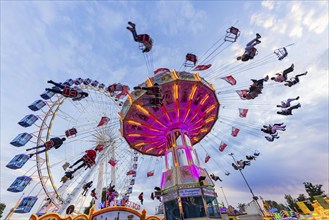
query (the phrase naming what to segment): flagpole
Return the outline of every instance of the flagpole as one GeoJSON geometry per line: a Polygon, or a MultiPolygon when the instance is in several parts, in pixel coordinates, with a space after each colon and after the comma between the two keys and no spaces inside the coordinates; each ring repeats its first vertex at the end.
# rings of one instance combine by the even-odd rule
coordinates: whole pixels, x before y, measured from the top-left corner
{"type": "MultiPolygon", "coordinates": [[[[255,201],[257,205],[263,216],[265,216],[263,211],[257,200],[258,200],[258,197],[254,195],[254,194],[251,188],[244,175],[242,172],[242,171],[239,167],[238,171],[239,169],[240,173],[242,176],[252,195],[253,202],[254,201],[255,201]]],[[[233,153],[228,154],[233,158],[234,162],[237,163],[236,159],[234,158],[233,153]]]]}

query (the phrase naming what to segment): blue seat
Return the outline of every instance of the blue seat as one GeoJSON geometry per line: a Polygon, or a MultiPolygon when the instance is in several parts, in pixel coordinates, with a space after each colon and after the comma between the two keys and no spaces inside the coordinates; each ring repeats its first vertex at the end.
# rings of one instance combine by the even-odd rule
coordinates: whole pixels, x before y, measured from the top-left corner
{"type": "Polygon", "coordinates": [[[17,213],[29,213],[38,199],[38,197],[34,196],[26,196],[28,197],[24,197],[18,206],[15,210],[14,212],[17,213]]]}
{"type": "Polygon", "coordinates": [[[7,191],[14,192],[22,192],[30,182],[32,179],[31,177],[27,176],[19,176],[21,177],[17,177],[13,183],[8,187],[7,191]]]}
{"type": "Polygon", "coordinates": [[[75,79],[74,82],[75,85],[80,85],[83,81],[83,79],[79,77],[80,78],[75,79]]]}
{"type": "Polygon", "coordinates": [[[28,127],[34,124],[38,119],[38,117],[32,114],[28,115],[26,115],[23,119],[18,122],[18,124],[24,127],[28,127]]]}
{"type": "Polygon", "coordinates": [[[43,100],[38,100],[34,102],[29,106],[28,107],[33,111],[37,111],[44,107],[46,104],[43,100]]]}
{"type": "Polygon", "coordinates": [[[10,143],[11,144],[14,146],[19,147],[24,146],[32,137],[32,135],[28,133],[24,132],[26,133],[22,133],[16,136],[10,143]]]}
{"type": "Polygon", "coordinates": [[[84,86],[85,85],[89,85],[91,83],[91,79],[89,78],[85,79],[83,81],[84,86]]]}
{"type": "Polygon", "coordinates": [[[73,79],[70,79],[66,80],[63,84],[63,85],[72,86],[74,84],[74,80],[73,79]]]}
{"type": "Polygon", "coordinates": [[[91,82],[91,85],[95,87],[100,83],[96,80],[95,80],[91,82]]]}
{"type": "Polygon", "coordinates": [[[101,83],[98,85],[98,88],[103,89],[105,88],[105,84],[101,83]]]}
{"type": "Polygon", "coordinates": [[[29,159],[30,158],[29,155],[23,154],[17,154],[19,155],[15,155],[13,159],[6,165],[7,168],[14,169],[18,169],[22,167],[29,159]]]}
{"type": "Polygon", "coordinates": [[[42,99],[43,98],[45,100],[47,100],[54,96],[55,92],[54,94],[52,91],[48,91],[46,90],[40,95],[42,99]]]}

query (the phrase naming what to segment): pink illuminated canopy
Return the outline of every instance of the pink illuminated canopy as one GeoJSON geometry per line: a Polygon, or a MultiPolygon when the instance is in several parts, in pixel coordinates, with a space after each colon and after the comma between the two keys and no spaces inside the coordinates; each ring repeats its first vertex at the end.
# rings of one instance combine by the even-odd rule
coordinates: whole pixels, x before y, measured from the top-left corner
{"type": "Polygon", "coordinates": [[[156,83],[160,85],[163,102],[163,106],[143,106],[148,103],[147,98],[152,96],[146,94],[145,90],[136,90],[129,94],[129,98],[125,103],[120,113],[122,134],[130,146],[141,153],[156,156],[160,156],[164,155],[167,146],[166,139],[167,133],[174,129],[182,129],[186,131],[191,141],[192,145],[198,143],[211,129],[217,120],[219,108],[219,104],[214,90],[206,81],[197,74],[185,72],[178,72],[174,71],[169,73],[158,74],[154,77],[149,79],[140,86],[144,87],[148,87],[156,83]]]}

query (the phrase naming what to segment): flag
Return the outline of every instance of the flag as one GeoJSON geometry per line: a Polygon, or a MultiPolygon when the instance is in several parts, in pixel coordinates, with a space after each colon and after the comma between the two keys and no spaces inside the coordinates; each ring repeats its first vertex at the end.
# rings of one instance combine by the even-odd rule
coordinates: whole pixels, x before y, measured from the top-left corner
{"type": "Polygon", "coordinates": [[[101,144],[100,144],[96,146],[97,151],[100,152],[104,149],[105,146],[101,144]]]}
{"type": "Polygon", "coordinates": [[[147,177],[155,176],[154,175],[154,171],[151,171],[147,172],[147,177]]]}
{"type": "Polygon", "coordinates": [[[209,65],[199,65],[195,67],[192,71],[203,71],[209,69],[211,66],[211,64],[207,64],[209,65]]]}
{"type": "Polygon", "coordinates": [[[136,173],[136,171],[135,170],[131,170],[127,172],[126,175],[132,175],[136,173]]]}
{"type": "Polygon", "coordinates": [[[117,160],[115,160],[111,158],[108,163],[114,167],[117,163],[117,160]]]}
{"type": "Polygon", "coordinates": [[[105,116],[103,116],[100,121],[97,127],[99,127],[106,124],[110,121],[110,118],[109,118],[105,116]]]}
{"type": "Polygon", "coordinates": [[[231,135],[234,137],[236,137],[240,130],[239,128],[232,127],[232,130],[231,135]]]}
{"type": "Polygon", "coordinates": [[[227,82],[232,85],[236,85],[236,81],[234,77],[231,75],[230,76],[222,77],[221,79],[225,80],[227,82]]]}
{"type": "Polygon", "coordinates": [[[227,146],[227,144],[226,144],[222,141],[219,148],[220,151],[223,152],[227,146]]]}
{"type": "Polygon", "coordinates": [[[243,109],[239,108],[239,116],[243,118],[245,118],[247,116],[248,110],[249,109],[243,109]]]}
{"type": "Polygon", "coordinates": [[[242,100],[246,100],[247,99],[243,96],[246,95],[247,95],[248,90],[236,90],[237,93],[242,100]]]}
{"type": "Polygon", "coordinates": [[[205,163],[207,163],[210,159],[211,158],[208,154],[205,159],[205,163]]]}
{"type": "Polygon", "coordinates": [[[154,75],[158,74],[167,73],[165,72],[169,72],[171,71],[167,68],[158,68],[158,69],[154,71],[154,75]]]}

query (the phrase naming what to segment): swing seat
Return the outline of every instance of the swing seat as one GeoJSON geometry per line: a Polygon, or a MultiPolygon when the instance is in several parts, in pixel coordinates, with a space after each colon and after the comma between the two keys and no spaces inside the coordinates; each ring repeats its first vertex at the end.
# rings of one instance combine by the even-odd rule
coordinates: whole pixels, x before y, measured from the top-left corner
{"type": "Polygon", "coordinates": [[[237,38],[240,36],[240,32],[238,28],[232,26],[226,30],[226,34],[224,40],[224,41],[233,42],[231,43],[236,42],[237,38]]]}
{"type": "Polygon", "coordinates": [[[86,164],[88,168],[92,167],[95,163],[95,161],[86,155],[84,157],[83,155],[83,160],[85,164],[86,164]]]}
{"type": "Polygon", "coordinates": [[[69,137],[77,134],[77,129],[76,128],[72,128],[70,129],[65,131],[66,138],[67,137],[69,137]]]}
{"type": "Polygon", "coordinates": [[[153,41],[151,37],[147,34],[140,34],[142,35],[138,35],[139,49],[140,49],[144,52],[148,52],[152,49],[153,43],[153,41]]]}
{"type": "Polygon", "coordinates": [[[197,56],[191,53],[189,53],[186,55],[186,59],[184,65],[186,67],[194,67],[196,64],[197,60],[197,56]]]}
{"type": "Polygon", "coordinates": [[[288,54],[288,53],[285,47],[277,49],[273,52],[277,55],[277,56],[280,61],[284,59],[288,54]]]}

